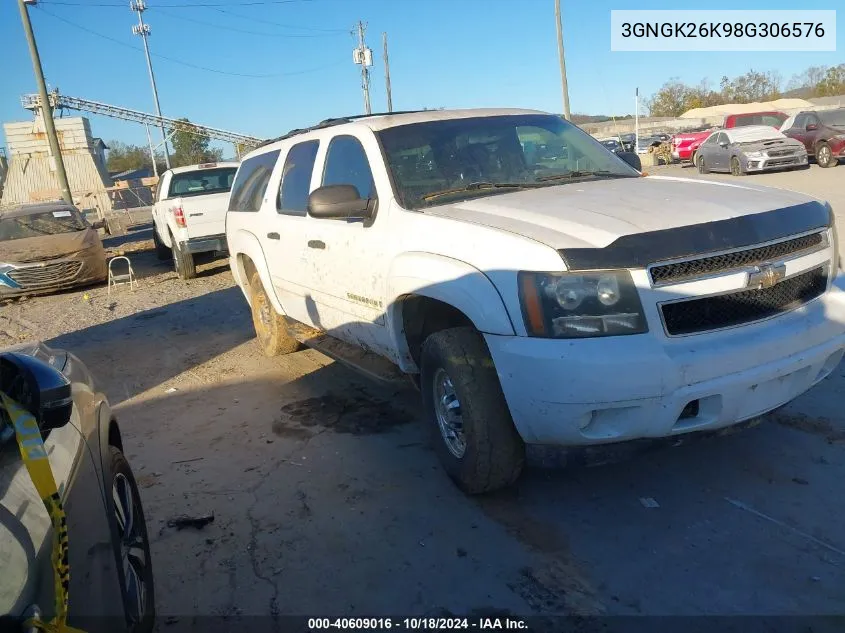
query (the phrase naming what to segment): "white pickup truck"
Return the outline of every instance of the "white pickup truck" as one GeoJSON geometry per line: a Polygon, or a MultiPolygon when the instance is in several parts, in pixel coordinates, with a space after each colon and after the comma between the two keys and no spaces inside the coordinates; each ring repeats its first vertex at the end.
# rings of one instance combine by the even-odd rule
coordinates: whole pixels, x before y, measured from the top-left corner
{"type": "Polygon", "coordinates": [[[195,254],[211,252],[226,253],[225,219],[230,189],[238,166],[235,161],[194,165],[176,168],[165,171],[160,180],[152,213],[154,224],[154,240],[157,256],[163,260],[172,258],[175,270],[181,279],[190,279],[196,276],[195,254]]]}
{"type": "Polygon", "coordinates": [[[376,358],[415,378],[441,459],[449,475],[468,493],[487,492],[513,483],[523,467],[526,444],[581,446],[719,430],[744,421],[752,422],[811,388],[837,368],[845,349],[845,276],[840,271],[834,215],[829,205],[797,193],[758,186],[643,175],[636,156],[613,153],[561,117],[523,109],[411,112],[330,120],[266,144],[244,157],[233,186],[226,226],[232,273],[250,304],[260,347],[268,355],[296,351],[300,340],[378,375],[376,358]]]}

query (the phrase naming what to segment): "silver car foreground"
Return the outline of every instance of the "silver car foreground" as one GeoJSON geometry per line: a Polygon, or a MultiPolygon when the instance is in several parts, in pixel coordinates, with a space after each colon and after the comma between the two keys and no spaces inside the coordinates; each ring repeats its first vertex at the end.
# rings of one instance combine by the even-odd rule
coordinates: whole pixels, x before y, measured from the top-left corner
{"type": "Polygon", "coordinates": [[[809,165],[806,149],[802,143],[788,137],[772,127],[759,125],[742,127],[717,131],[710,135],[698,149],[696,159],[696,164],[700,173],[723,171],[738,176],[746,174],[788,168],[805,167],[809,165]]]}

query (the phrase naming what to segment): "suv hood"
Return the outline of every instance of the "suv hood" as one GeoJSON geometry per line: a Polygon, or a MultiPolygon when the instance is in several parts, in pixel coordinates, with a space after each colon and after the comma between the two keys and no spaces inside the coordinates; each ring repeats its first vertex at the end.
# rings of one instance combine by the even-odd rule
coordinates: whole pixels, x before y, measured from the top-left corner
{"type": "Polygon", "coordinates": [[[425,209],[424,213],[491,227],[530,238],[556,249],[577,248],[603,248],[623,236],[662,230],[729,219],[812,202],[813,198],[797,193],[765,187],[680,178],[652,177],[586,181],[495,195],[425,209]]]}

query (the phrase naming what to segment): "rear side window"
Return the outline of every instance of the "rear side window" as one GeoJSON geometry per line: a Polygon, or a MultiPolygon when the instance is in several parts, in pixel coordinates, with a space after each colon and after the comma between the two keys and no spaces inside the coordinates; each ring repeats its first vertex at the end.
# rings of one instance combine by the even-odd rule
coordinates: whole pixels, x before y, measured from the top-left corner
{"type": "Polygon", "coordinates": [[[281,150],[275,150],[251,157],[243,162],[237,174],[229,201],[228,211],[247,212],[257,212],[260,207],[272,172],[281,150]]]}
{"type": "Polygon", "coordinates": [[[285,160],[279,192],[277,199],[277,211],[281,214],[301,216],[305,217],[306,213],[312,173],[320,141],[314,140],[299,143],[291,147],[285,160]]]}
{"type": "Polygon", "coordinates": [[[361,198],[375,198],[376,194],[372,172],[364,149],[359,140],[351,136],[346,135],[335,137],[331,142],[327,153],[322,185],[338,185],[343,184],[352,185],[356,187],[361,198]]]}

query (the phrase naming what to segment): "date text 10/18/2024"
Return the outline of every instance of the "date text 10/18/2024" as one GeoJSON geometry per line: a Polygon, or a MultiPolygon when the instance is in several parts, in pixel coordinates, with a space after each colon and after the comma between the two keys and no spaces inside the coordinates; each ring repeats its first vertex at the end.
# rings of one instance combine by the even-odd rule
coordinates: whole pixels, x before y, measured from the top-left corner
{"type": "Polygon", "coordinates": [[[322,630],[341,629],[365,631],[373,631],[388,630],[405,631],[428,630],[435,631],[458,630],[524,630],[528,628],[526,622],[518,618],[504,617],[449,618],[435,617],[411,617],[407,618],[308,618],[308,626],[309,630],[322,630]]]}

